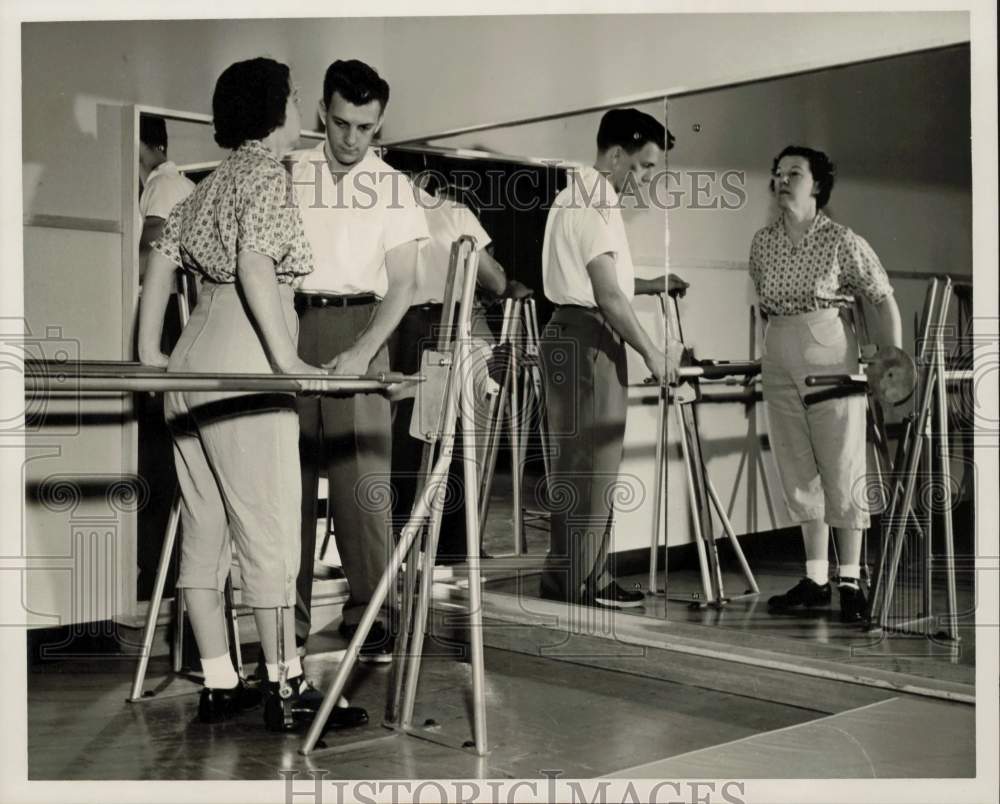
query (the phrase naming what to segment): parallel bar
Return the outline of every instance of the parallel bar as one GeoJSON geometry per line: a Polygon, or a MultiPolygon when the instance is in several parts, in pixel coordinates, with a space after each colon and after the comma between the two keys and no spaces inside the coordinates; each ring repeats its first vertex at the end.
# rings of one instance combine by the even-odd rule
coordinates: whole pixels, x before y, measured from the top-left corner
{"type": "Polygon", "coordinates": [[[421,376],[385,372],[371,377],[349,376],[244,374],[168,373],[157,370],[130,373],[112,372],[74,374],[64,366],[57,374],[25,373],[24,380],[26,395],[58,393],[105,392],[164,392],[168,391],[191,392],[303,392],[303,383],[318,384],[316,393],[331,394],[348,394],[385,391],[390,385],[423,381],[421,376]]]}

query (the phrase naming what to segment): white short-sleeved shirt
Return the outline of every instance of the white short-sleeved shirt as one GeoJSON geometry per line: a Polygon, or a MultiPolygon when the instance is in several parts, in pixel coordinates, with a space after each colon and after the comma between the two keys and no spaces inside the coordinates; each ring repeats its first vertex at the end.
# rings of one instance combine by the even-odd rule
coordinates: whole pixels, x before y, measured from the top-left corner
{"type": "Polygon", "coordinates": [[[570,174],[569,183],[557,196],[548,215],[544,236],[542,261],[544,294],[555,304],[570,304],[593,308],[598,307],[586,265],[600,254],[610,253],[614,260],[619,287],[628,299],[634,298],[635,273],[616,191],[604,176],[592,167],[580,167],[570,174]]]}
{"type": "MultiPolygon", "coordinates": [[[[413,301],[414,305],[443,302],[445,294],[452,244],[464,234],[475,238],[477,249],[482,249],[491,243],[491,239],[476,217],[465,205],[447,198],[429,196],[424,190],[417,189],[418,199],[423,207],[430,235],[430,239],[420,251],[418,259],[416,288],[413,301]]],[[[461,270],[456,278],[456,287],[462,287],[463,278],[461,270]]]]}
{"type": "Polygon", "coordinates": [[[389,288],[384,255],[393,248],[414,240],[422,244],[429,236],[423,209],[417,204],[414,188],[406,176],[388,165],[371,150],[338,181],[334,181],[326,159],[325,141],[310,149],[296,151],[291,154],[293,188],[304,226],[314,256],[315,270],[304,281],[301,290],[338,294],[373,293],[383,298],[389,288]]]}
{"type": "Polygon", "coordinates": [[[180,174],[174,162],[168,160],[163,162],[150,172],[143,186],[139,201],[139,212],[142,219],[153,216],[167,219],[175,206],[186,198],[195,189],[195,185],[191,180],[180,174]]]}

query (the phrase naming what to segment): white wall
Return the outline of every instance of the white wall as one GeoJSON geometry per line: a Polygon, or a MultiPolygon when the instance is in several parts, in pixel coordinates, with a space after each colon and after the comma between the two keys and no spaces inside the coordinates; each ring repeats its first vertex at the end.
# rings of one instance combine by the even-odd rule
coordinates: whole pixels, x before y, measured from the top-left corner
{"type": "Polygon", "coordinates": [[[698,88],[968,40],[968,16],[965,12],[897,13],[601,15],[495,16],[392,19],[386,23],[385,53],[388,71],[399,90],[389,109],[386,138],[420,137],[470,125],[500,122],[603,105],[623,97],[657,93],[667,89],[698,88]]]}
{"type": "Polygon", "coordinates": [[[807,144],[830,153],[839,169],[828,213],[867,238],[889,271],[971,273],[971,179],[969,63],[967,47],[955,47],[670,99],[667,120],[678,141],[670,156],[670,170],[681,172],[682,203],[670,215],[671,240],[670,259],[674,267],[746,261],[751,235],[774,216],[767,187],[772,158],[788,143],[807,144]],[[732,211],[694,209],[689,176],[693,170],[738,171],[745,174],[745,202],[732,211]]]}
{"type": "Polygon", "coordinates": [[[117,218],[119,189],[105,178],[109,168],[98,157],[97,110],[98,103],[142,104],[210,114],[214,82],[223,69],[234,61],[264,54],[289,64],[301,89],[304,127],[315,128],[310,111],[321,95],[324,70],[334,58],[362,58],[384,69],[384,21],[380,19],[324,20],[292,20],[26,23],[22,30],[24,216],[39,214],[117,218]]]}

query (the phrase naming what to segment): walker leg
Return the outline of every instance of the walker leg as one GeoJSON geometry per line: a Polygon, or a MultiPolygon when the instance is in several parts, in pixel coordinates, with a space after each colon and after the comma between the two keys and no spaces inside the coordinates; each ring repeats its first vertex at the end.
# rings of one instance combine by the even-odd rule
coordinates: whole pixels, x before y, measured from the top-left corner
{"type": "MultiPolygon", "coordinates": [[[[180,496],[175,492],[166,527],[155,580],[144,629],[141,650],[135,672],[130,696],[127,700],[134,702],[143,699],[143,688],[154,638],[157,621],[162,602],[166,579],[176,539],[180,515],[180,496]]],[[[175,599],[179,602],[183,595],[179,589],[175,599]]]]}

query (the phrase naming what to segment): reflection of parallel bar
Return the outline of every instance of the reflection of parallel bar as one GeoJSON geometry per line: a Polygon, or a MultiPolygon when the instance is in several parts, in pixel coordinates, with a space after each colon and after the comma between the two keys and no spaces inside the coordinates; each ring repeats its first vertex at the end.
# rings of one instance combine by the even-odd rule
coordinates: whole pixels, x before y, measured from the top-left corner
{"type": "Polygon", "coordinates": [[[761,366],[759,361],[705,361],[697,365],[680,367],[677,374],[681,380],[694,378],[713,379],[736,376],[755,376],[761,372],[761,366]]]}
{"type": "MultiPolygon", "coordinates": [[[[753,378],[761,373],[761,365],[759,361],[703,361],[697,365],[683,366],[679,368],[677,373],[679,380],[701,379],[706,380],[722,380],[726,378],[738,377],[753,378]]],[[[630,383],[628,388],[657,388],[655,379],[651,377],[640,383],[630,383]]]]}
{"type": "MultiPolygon", "coordinates": [[[[839,374],[837,375],[810,375],[805,378],[805,384],[810,387],[825,386],[842,386],[864,390],[867,386],[868,382],[866,374],[839,374]]],[[[946,370],[944,374],[946,382],[953,383],[969,381],[974,379],[974,370],[946,370]]]]}
{"type": "Polygon", "coordinates": [[[83,364],[55,363],[51,361],[25,361],[25,394],[104,392],[176,391],[259,392],[301,392],[304,383],[320,383],[317,393],[342,394],[383,391],[390,385],[422,381],[420,376],[386,372],[365,376],[327,376],[308,374],[215,374],[204,372],[186,372],[168,373],[164,370],[125,363],[83,364]]]}

